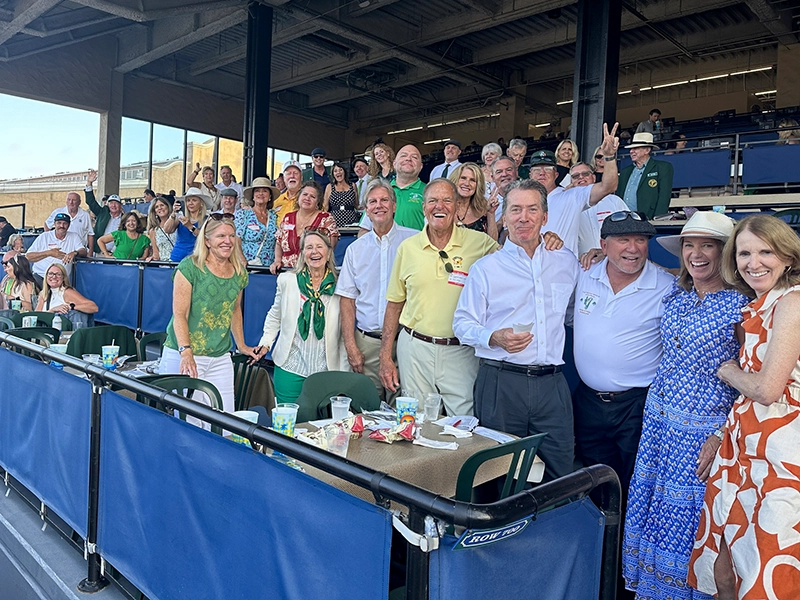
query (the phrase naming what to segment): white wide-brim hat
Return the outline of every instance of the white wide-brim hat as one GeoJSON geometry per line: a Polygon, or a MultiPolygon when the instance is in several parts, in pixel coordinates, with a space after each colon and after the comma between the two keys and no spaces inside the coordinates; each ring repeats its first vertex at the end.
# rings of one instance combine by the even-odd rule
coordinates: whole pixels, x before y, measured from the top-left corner
{"type": "Polygon", "coordinates": [[[189,197],[194,196],[200,198],[204,203],[208,211],[209,210],[213,210],[213,199],[208,195],[198,188],[193,187],[189,187],[186,192],[183,198],[184,200],[189,197]]]}
{"type": "Polygon", "coordinates": [[[696,237],[717,239],[723,242],[727,241],[734,229],[735,221],[723,214],[711,211],[698,211],[686,222],[679,235],[664,236],[656,238],[658,243],[670,253],[677,256],[681,256],[681,239],[685,237],[696,237]]]}
{"type": "Polygon", "coordinates": [[[658,150],[658,145],[655,144],[653,134],[648,132],[635,133],[630,144],[624,147],[627,149],[645,147],[650,147],[658,150]]]}

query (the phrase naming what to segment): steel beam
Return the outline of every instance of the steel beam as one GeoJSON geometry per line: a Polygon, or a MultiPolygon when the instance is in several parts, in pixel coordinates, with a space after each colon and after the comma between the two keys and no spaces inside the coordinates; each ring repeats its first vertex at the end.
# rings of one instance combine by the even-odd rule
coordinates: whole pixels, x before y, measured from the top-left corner
{"type": "Polygon", "coordinates": [[[579,148],[595,148],[602,140],[602,123],[609,123],[610,128],[616,116],[617,87],[619,68],[619,37],[621,24],[622,0],[578,0],[578,24],[574,84],[574,100],[572,110],[571,139],[577,143],[579,148]]]}
{"type": "Polygon", "coordinates": [[[266,175],[269,133],[270,87],[273,18],[273,8],[254,1],[247,6],[247,52],[246,65],[244,126],[243,137],[243,155],[242,182],[250,183],[254,178],[266,175]]]}

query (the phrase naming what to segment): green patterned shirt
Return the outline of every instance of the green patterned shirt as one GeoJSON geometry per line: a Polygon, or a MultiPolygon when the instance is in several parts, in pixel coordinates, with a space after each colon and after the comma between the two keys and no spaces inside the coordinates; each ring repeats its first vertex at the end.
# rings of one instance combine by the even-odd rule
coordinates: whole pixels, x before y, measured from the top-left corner
{"type": "MultiPolygon", "coordinates": [[[[247,286],[249,276],[245,273],[228,278],[219,278],[206,269],[198,269],[190,256],[185,258],[179,263],[177,268],[192,286],[192,296],[188,319],[190,338],[193,354],[198,356],[219,357],[232,349],[231,333],[231,323],[233,310],[239,293],[247,286]]],[[[178,347],[173,324],[174,315],[167,328],[167,339],[164,345],[177,351],[178,347]]]]}

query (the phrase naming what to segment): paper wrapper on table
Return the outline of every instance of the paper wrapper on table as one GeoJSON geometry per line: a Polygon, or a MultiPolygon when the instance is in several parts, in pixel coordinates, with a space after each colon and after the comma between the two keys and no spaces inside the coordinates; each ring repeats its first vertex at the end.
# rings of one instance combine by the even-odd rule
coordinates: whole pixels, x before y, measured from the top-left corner
{"type": "Polygon", "coordinates": [[[388,429],[380,429],[372,432],[368,438],[392,444],[395,441],[401,441],[405,440],[410,441],[414,439],[414,422],[406,422],[388,429]]]}
{"type": "Polygon", "coordinates": [[[304,434],[297,436],[300,440],[326,450],[328,449],[327,438],[327,429],[334,428],[342,427],[350,433],[351,439],[357,439],[361,437],[365,428],[364,418],[359,414],[340,421],[333,422],[313,432],[304,434]]]}

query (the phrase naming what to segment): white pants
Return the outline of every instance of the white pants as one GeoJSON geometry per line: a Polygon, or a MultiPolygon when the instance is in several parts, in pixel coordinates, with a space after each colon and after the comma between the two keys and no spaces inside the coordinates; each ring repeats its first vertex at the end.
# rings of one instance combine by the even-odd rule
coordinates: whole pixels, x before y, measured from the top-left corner
{"type": "Polygon", "coordinates": [[[474,348],[467,346],[447,346],[430,343],[414,338],[403,329],[399,335],[397,343],[397,355],[401,389],[422,393],[438,393],[442,395],[445,408],[449,416],[473,415],[473,388],[479,367],[479,359],[475,357],[474,348]]]}
{"type": "MultiPolygon", "coordinates": [[[[197,378],[204,380],[214,385],[221,394],[223,405],[223,411],[233,414],[235,406],[234,385],[234,371],[230,354],[227,353],[220,357],[194,356],[197,369],[197,378]]],[[[180,352],[165,346],[163,350],[159,368],[159,374],[180,374],[180,352]]],[[[210,425],[195,418],[187,415],[187,422],[210,430],[210,425]]],[[[192,398],[197,401],[210,406],[210,400],[206,394],[198,392],[192,398]]]]}

